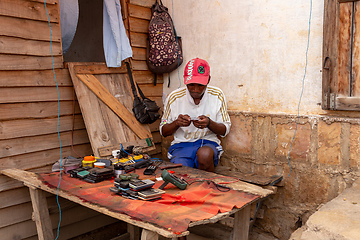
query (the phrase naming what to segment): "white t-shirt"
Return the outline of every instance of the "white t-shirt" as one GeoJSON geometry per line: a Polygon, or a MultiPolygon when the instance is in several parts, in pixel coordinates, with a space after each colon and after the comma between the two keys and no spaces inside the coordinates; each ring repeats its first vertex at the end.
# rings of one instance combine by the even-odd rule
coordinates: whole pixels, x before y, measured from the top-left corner
{"type": "MultiPolygon", "coordinates": [[[[210,117],[211,120],[218,123],[223,123],[226,127],[226,133],[222,137],[226,136],[228,134],[231,125],[230,118],[227,111],[227,106],[225,96],[220,88],[208,85],[206,89],[203,97],[197,106],[186,87],[179,88],[170,93],[167,98],[164,107],[164,112],[160,126],[160,132],[162,135],[162,127],[166,124],[171,123],[176,120],[179,114],[185,115],[186,114],[192,117],[196,117],[203,115],[210,117]]],[[[202,129],[196,128],[192,123],[187,127],[181,127],[174,133],[174,139],[171,144],[183,142],[194,142],[200,139],[204,139],[216,142],[220,145],[220,140],[215,133],[214,133],[207,128],[202,129]]]]}

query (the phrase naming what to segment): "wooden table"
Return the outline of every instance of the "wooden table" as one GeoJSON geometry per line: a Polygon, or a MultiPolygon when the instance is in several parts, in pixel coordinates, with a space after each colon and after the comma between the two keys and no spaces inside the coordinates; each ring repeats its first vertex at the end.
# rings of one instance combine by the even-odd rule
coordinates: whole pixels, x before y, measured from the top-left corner
{"type": "MultiPolygon", "coordinates": [[[[33,208],[34,221],[36,222],[38,236],[40,240],[54,239],[53,233],[45,196],[44,191],[54,194],[94,210],[107,215],[126,222],[132,226],[139,227],[154,232],[167,238],[174,238],[188,235],[190,231],[186,231],[176,234],[163,228],[156,226],[150,222],[145,222],[140,220],[136,220],[127,215],[112,211],[106,208],[106,206],[101,206],[84,201],[78,197],[70,194],[60,189],[59,190],[49,187],[40,180],[38,178],[37,174],[30,172],[17,169],[6,169],[1,171],[1,173],[12,178],[23,182],[25,186],[29,187],[30,194],[33,208]]],[[[210,223],[214,223],[235,213],[234,229],[233,240],[247,240],[248,238],[250,217],[250,203],[240,208],[235,208],[228,212],[218,214],[211,218],[190,223],[188,227],[210,223]]],[[[228,184],[232,189],[246,192],[260,196],[257,200],[266,197],[274,192],[254,185],[239,181],[239,182],[228,184]]],[[[197,169],[181,167],[183,168],[177,169],[177,173],[182,171],[187,174],[195,178],[203,177],[208,178],[213,178],[219,175],[202,171],[197,169]]],[[[214,182],[220,182],[224,179],[214,179],[214,182]]]]}

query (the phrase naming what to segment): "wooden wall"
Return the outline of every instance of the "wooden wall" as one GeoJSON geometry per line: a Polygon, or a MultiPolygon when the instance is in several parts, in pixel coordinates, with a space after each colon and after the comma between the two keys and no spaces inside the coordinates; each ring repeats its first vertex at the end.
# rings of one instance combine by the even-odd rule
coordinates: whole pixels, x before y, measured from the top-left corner
{"type": "MultiPolygon", "coordinates": [[[[50,30],[44,0],[0,0],[0,152],[0,169],[17,168],[37,172],[51,171],[51,165],[60,158],[59,135],[61,139],[61,149],[62,157],[71,156],[83,156],[92,154],[87,133],[75,95],[68,69],[64,68],[61,44],[60,18],[59,13],[58,0],[45,0],[51,26],[52,39],[50,39],[50,30]],[[53,59],[51,53],[50,43],[52,43],[53,59]],[[58,98],[60,105],[58,110],[58,98]]],[[[123,14],[134,51],[134,57],[132,62],[135,78],[139,83],[145,95],[158,102],[162,107],[162,77],[156,86],[153,85],[154,76],[148,71],[145,61],[146,35],[150,14],[150,8],[154,1],[142,0],[122,0],[123,14]]],[[[18,182],[0,174],[0,233],[1,239],[37,239],[36,227],[32,219],[32,209],[28,189],[18,182]]],[[[104,216],[60,198],[62,217],[62,222],[60,230],[60,239],[67,239],[114,222],[113,218],[104,216]]],[[[48,201],[53,226],[57,228],[59,212],[55,197],[49,194],[48,201]]],[[[161,153],[159,128],[159,121],[150,125],[157,148],[151,154],[161,153]]]]}

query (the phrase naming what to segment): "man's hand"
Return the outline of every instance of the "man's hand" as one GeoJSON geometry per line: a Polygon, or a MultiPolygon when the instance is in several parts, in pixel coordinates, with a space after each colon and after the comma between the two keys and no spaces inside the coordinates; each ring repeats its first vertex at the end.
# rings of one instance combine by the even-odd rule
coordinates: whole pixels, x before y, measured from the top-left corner
{"type": "Polygon", "coordinates": [[[189,115],[185,115],[179,114],[178,118],[174,121],[178,127],[186,127],[190,125],[191,123],[191,117],[189,115]]]}
{"type": "Polygon", "coordinates": [[[162,128],[162,135],[165,137],[174,134],[179,127],[186,127],[190,125],[191,123],[191,117],[188,115],[184,115],[180,114],[176,120],[171,123],[167,124],[165,124],[162,128]]]}
{"type": "Polygon", "coordinates": [[[197,117],[198,120],[193,120],[192,123],[193,123],[195,127],[202,129],[208,127],[210,124],[210,120],[211,122],[210,118],[207,117],[203,115],[197,117]]]}

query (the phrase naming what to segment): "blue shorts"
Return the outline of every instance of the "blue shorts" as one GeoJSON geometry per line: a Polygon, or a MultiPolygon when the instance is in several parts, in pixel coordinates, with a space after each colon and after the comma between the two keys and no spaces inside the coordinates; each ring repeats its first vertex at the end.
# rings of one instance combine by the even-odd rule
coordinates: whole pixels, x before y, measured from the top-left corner
{"type": "Polygon", "coordinates": [[[217,144],[217,143],[212,141],[200,139],[194,142],[188,142],[178,143],[171,146],[170,147],[168,153],[168,157],[172,163],[181,163],[183,166],[194,167],[198,168],[197,156],[197,152],[200,147],[207,146],[213,149],[214,153],[214,159],[213,157],[214,166],[217,166],[218,163],[221,155],[223,152],[222,146],[217,144]]]}

